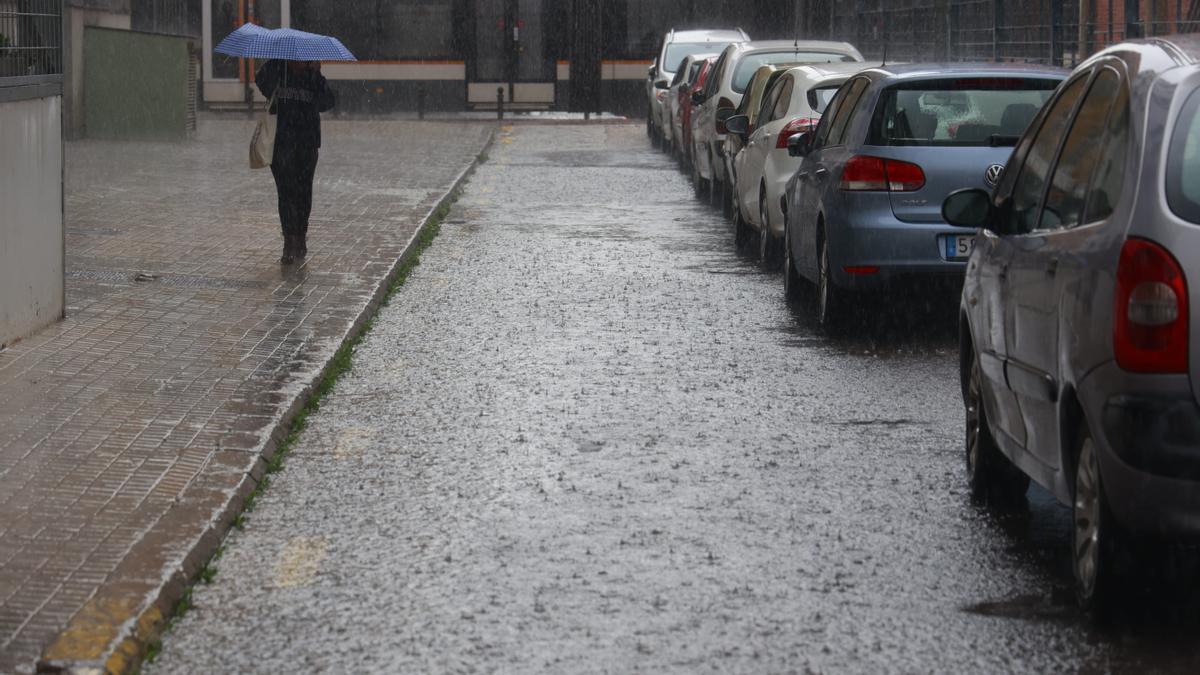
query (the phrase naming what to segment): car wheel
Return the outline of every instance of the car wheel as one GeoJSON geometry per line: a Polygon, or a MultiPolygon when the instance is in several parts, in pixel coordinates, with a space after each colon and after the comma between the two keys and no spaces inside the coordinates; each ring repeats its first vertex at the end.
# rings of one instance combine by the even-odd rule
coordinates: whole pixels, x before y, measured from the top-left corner
{"type": "Polygon", "coordinates": [[[1108,505],[1094,442],[1085,422],[1081,430],[1073,485],[1074,491],[1072,502],[1072,558],[1077,597],[1084,610],[1103,612],[1109,609],[1121,584],[1123,557],[1130,554],[1127,535],[1115,520],[1108,505]]]}
{"type": "Polygon", "coordinates": [[[789,223],[788,225],[786,212],[785,215],[783,265],[785,298],[790,301],[799,300],[802,294],[802,281],[795,267],[789,223]]]}
{"type": "Polygon", "coordinates": [[[779,259],[778,242],[771,232],[766,204],[766,196],[765,189],[760,186],[759,215],[760,228],[759,233],[759,255],[761,264],[769,269],[773,269],[777,266],[779,259]]]}
{"type": "Polygon", "coordinates": [[[1029,487],[1029,478],[1012,464],[999,449],[992,435],[987,421],[982,394],[982,374],[974,347],[970,347],[970,362],[964,399],[966,418],[965,456],[969,488],[973,499],[998,505],[1010,505],[1018,503],[1029,487]]]}
{"type": "Polygon", "coordinates": [[[727,180],[721,183],[722,187],[719,197],[722,213],[727,218],[731,218],[733,214],[733,195],[736,191],[736,182],[732,175],[729,175],[727,180]]]}
{"type": "Polygon", "coordinates": [[[735,248],[739,254],[747,254],[752,240],[753,231],[746,222],[739,207],[734,209],[733,218],[733,222],[735,238],[735,248]]]}
{"type": "Polygon", "coordinates": [[[709,181],[703,178],[697,161],[693,161],[691,165],[692,180],[695,197],[698,199],[705,199],[709,181]]]}
{"type": "Polygon", "coordinates": [[[817,304],[818,320],[822,326],[832,326],[842,318],[841,294],[832,281],[827,239],[824,235],[824,231],[822,228],[818,233],[819,239],[817,304]]]}

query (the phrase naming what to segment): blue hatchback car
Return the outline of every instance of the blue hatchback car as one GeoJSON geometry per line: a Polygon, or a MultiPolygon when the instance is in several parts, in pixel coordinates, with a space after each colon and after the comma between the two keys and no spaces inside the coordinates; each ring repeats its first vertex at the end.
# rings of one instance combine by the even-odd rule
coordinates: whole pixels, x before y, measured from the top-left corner
{"type": "Polygon", "coordinates": [[[882,67],[866,70],[847,81],[831,101],[816,130],[791,138],[790,152],[804,158],[781,201],[785,216],[784,258],[785,288],[789,296],[798,296],[802,276],[817,284],[819,320],[824,324],[836,320],[847,304],[847,294],[856,291],[884,291],[896,280],[912,277],[943,277],[960,282],[974,244],[975,231],[948,225],[941,215],[942,202],[952,192],[966,187],[991,188],[997,183],[1015,143],[1069,71],[1056,68],[1016,65],[927,64],[882,67]]]}

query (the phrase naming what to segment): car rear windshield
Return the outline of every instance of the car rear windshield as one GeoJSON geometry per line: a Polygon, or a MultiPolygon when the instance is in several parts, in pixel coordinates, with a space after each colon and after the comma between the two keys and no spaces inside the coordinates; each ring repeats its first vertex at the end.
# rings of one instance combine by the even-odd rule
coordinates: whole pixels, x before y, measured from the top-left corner
{"type": "Polygon", "coordinates": [[[759,52],[747,54],[740,61],[735,71],[732,82],[733,91],[739,94],[744,93],[754,73],[760,66],[784,63],[825,63],[852,62],[856,59],[852,56],[840,53],[812,51],[780,51],[778,52],[759,52]]]}
{"type": "Polygon", "coordinates": [[[698,54],[721,52],[729,43],[711,42],[706,43],[672,43],[667,48],[665,60],[661,67],[663,71],[675,73],[683,61],[686,57],[698,54]]]}
{"type": "Polygon", "coordinates": [[[818,113],[823,113],[840,87],[841,83],[824,86],[815,87],[808,90],[807,95],[808,104],[811,109],[818,113]]]}
{"type": "Polygon", "coordinates": [[[872,145],[897,146],[1013,146],[1059,83],[1055,78],[973,77],[905,82],[886,89],[877,104],[868,143],[872,145]]]}
{"type": "Polygon", "coordinates": [[[1200,223],[1200,89],[1191,93],[1185,103],[1173,133],[1167,169],[1167,197],[1170,208],[1179,217],[1195,223],[1200,223]]]}

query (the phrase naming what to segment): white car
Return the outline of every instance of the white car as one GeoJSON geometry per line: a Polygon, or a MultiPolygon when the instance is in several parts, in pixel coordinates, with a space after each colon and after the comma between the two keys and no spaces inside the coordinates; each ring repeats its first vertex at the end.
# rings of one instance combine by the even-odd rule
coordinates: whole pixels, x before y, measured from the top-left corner
{"type": "Polygon", "coordinates": [[[750,40],[749,36],[741,28],[732,30],[706,30],[671,31],[667,33],[653,64],[649,69],[646,85],[646,92],[648,101],[647,132],[656,145],[661,143],[668,129],[665,123],[664,105],[669,85],[684,58],[694,54],[718,52],[729,44],[750,40]]]}
{"type": "Polygon", "coordinates": [[[697,93],[695,100],[699,107],[693,118],[694,127],[692,140],[693,176],[698,195],[710,189],[710,201],[717,203],[714,198],[728,199],[723,157],[725,136],[725,120],[737,107],[755,71],[762,65],[786,63],[839,63],[864,61],[861,53],[849,43],[826,41],[792,41],[778,40],[734,43],[725,48],[703,90],[697,93]]]}
{"type": "Polygon", "coordinates": [[[782,203],[789,179],[794,175],[803,159],[789,156],[788,139],[793,135],[814,129],[827,105],[843,82],[866,66],[862,62],[795,66],[778,77],[764,97],[755,118],[746,120],[731,118],[725,122],[731,134],[741,132],[743,147],[733,159],[735,221],[736,239],[740,248],[755,243],[764,263],[777,261],[784,228],[784,213],[782,203]]]}

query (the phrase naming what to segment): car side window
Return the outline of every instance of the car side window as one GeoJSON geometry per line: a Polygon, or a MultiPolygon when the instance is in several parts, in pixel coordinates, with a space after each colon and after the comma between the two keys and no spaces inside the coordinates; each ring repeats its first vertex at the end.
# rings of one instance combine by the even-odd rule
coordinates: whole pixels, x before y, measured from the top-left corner
{"type": "Polygon", "coordinates": [[[845,98],[849,88],[849,83],[842,86],[834,95],[829,104],[818,125],[814,135],[813,148],[819,148],[825,146],[825,140],[828,136],[835,116],[845,98]]]}
{"type": "Polygon", "coordinates": [[[1121,80],[1118,84],[1119,89],[1111,109],[1107,126],[1107,134],[1100,146],[1104,148],[1103,156],[1099,161],[1088,198],[1083,223],[1091,223],[1107,219],[1112,214],[1123,187],[1125,164],[1128,151],[1129,137],[1129,83],[1121,80]]]}
{"type": "Polygon", "coordinates": [[[1120,84],[1120,78],[1114,69],[1106,68],[1098,74],[1079,108],[1066,139],[1047,192],[1037,230],[1055,230],[1075,227],[1082,221],[1088,186],[1100,159],[1105,124],[1120,84]]]}
{"type": "Polygon", "coordinates": [[[1084,75],[1069,83],[1052,105],[1033,141],[1014,185],[1010,203],[1001,223],[1003,231],[1008,234],[1026,234],[1036,226],[1050,166],[1076,104],[1082,93],[1089,76],[1084,75]]]}
{"type": "Polygon", "coordinates": [[[784,118],[787,114],[791,101],[794,84],[794,80],[790,77],[785,77],[780,84],[776,86],[777,98],[770,115],[769,121],[775,121],[784,118]]]}
{"type": "Polygon", "coordinates": [[[833,122],[828,139],[828,145],[841,145],[844,141],[845,133],[855,109],[868,86],[869,82],[866,78],[856,78],[847,93],[844,103],[839,108],[833,122]]]}
{"type": "Polygon", "coordinates": [[[721,78],[727,58],[728,52],[721,55],[711,71],[705,84],[705,99],[710,98],[716,93],[717,85],[721,78]]]}
{"type": "Polygon", "coordinates": [[[763,98],[759,110],[756,111],[755,121],[757,126],[761,126],[769,121],[769,115],[774,107],[780,92],[780,86],[776,83],[767,93],[763,98]]]}

